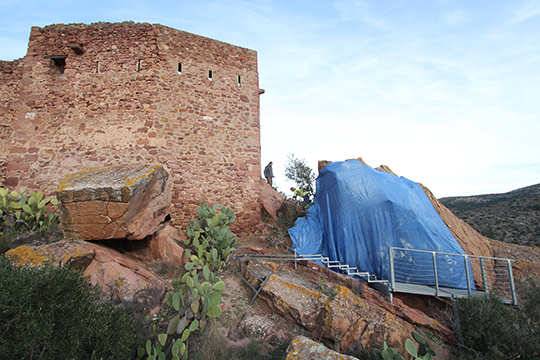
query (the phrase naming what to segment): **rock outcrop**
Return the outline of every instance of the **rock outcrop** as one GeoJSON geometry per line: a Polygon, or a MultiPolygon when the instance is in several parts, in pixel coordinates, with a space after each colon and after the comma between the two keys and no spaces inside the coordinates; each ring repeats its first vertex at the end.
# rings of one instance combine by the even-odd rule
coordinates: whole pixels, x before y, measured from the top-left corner
{"type": "MultiPolygon", "coordinates": [[[[309,262],[307,266],[295,270],[284,265],[280,266],[270,263],[265,263],[265,267],[273,269],[273,273],[268,279],[259,296],[267,302],[271,308],[286,317],[290,318],[310,331],[314,338],[326,340],[344,353],[355,355],[361,349],[382,348],[384,342],[397,349],[401,353],[406,353],[404,342],[416,328],[452,343],[453,335],[452,331],[437,321],[420,311],[410,307],[398,300],[391,304],[376,291],[370,288],[365,284],[346,276],[335,273],[319,265],[309,262]]],[[[441,359],[450,358],[447,351],[442,348],[437,351],[441,359]]],[[[257,273],[260,269],[254,264],[250,263],[250,273],[257,273]]]]}
{"type": "Polygon", "coordinates": [[[184,248],[177,244],[183,238],[177,228],[167,224],[153,234],[149,242],[149,250],[152,260],[164,260],[178,267],[182,267],[184,264],[184,248]]]}
{"type": "MultiPolygon", "coordinates": [[[[437,199],[427,187],[419,183],[424,192],[439,215],[465,253],[478,256],[490,257],[494,256],[492,248],[490,244],[490,239],[480,234],[469,225],[460,219],[441,203],[437,199]]],[[[497,280],[495,276],[495,263],[490,260],[485,260],[483,265],[489,287],[494,287],[497,280]]],[[[484,287],[483,280],[482,267],[478,261],[471,261],[471,266],[473,273],[473,277],[477,286],[484,287]]],[[[398,176],[387,165],[381,165],[375,169],[398,176]]],[[[325,166],[331,162],[327,161],[319,161],[319,167],[320,171],[325,166]]],[[[357,159],[362,162],[361,158],[357,159]]]]}
{"type": "Polygon", "coordinates": [[[169,214],[169,208],[171,201],[171,191],[172,183],[168,174],[163,167],[156,165],[121,165],[85,170],[66,176],[60,183],[57,189],[57,197],[60,201],[60,205],[62,224],[66,238],[88,240],[97,240],[123,238],[134,240],[139,240],[156,232],[161,224],[169,214]]]}
{"type": "Polygon", "coordinates": [[[358,358],[341,354],[328,348],[321,344],[302,336],[296,336],[291,342],[286,352],[284,359],[289,360],[301,359],[304,360],[324,360],[328,359],[341,360],[358,360],[358,358]]]}
{"type": "Polygon", "coordinates": [[[437,199],[428,188],[420,184],[431,202],[438,213],[465,252],[468,254],[472,254],[482,256],[493,257],[493,252],[490,245],[490,239],[482,235],[475,230],[468,224],[460,219],[441,203],[437,199]]]}
{"type": "Polygon", "coordinates": [[[276,223],[278,222],[278,218],[277,213],[284,201],[285,197],[277,192],[268,184],[262,180],[260,180],[259,185],[259,190],[260,194],[259,201],[261,206],[272,219],[276,223]]]}
{"type": "Polygon", "coordinates": [[[252,313],[246,313],[237,325],[229,331],[227,337],[233,341],[238,341],[249,338],[256,338],[263,341],[273,347],[285,344],[291,341],[291,335],[282,329],[277,327],[274,323],[265,316],[252,313]]]}
{"type": "Polygon", "coordinates": [[[10,250],[5,254],[11,261],[21,265],[32,266],[40,266],[49,261],[56,266],[68,266],[83,271],[83,275],[89,278],[91,283],[100,287],[108,299],[118,299],[124,302],[137,304],[139,310],[147,314],[155,314],[159,308],[160,302],[165,292],[170,289],[170,285],[165,281],[139,264],[114,250],[90,242],[62,240],[57,242],[40,246],[20,246],[10,250]]]}

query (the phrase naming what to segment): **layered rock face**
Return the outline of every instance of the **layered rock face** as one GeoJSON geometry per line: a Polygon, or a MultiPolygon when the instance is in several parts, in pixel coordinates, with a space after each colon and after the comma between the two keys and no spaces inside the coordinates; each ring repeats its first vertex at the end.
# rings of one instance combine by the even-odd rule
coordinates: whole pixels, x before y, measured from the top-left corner
{"type": "Polygon", "coordinates": [[[58,266],[68,266],[83,271],[83,275],[89,277],[91,283],[100,287],[108,298],[138,304],[140,310],[147,314],[154,314],[158,311],[162,297],[166,291],[170,290],[170,285],[158,276],[149,271],[141,265],[121,254],[115,251],[89,242],[61,240],[57,242],[41,246],[22,246],[9,250],[5,255],[13,262],[26,266],[42,266],[46,261],[58,266]]]}
{"type": "MultiPolygon", "coordinates": [[[[406,353],[405,340],[412,336],[412,331],[425,331],[452,344],[454,337],[452,331],[423,312],[407,305],[397,298],[393,304],[365,284],[347,276],[336,273],[318,264],[307,262],[307,267],[296,268],[265,261],[265,266],[273,271],[259,295],[273,309],[284,316],[293,320],[311,332],[312,338],[323,339],[334,345],[336,349],[344,353],[353,355],[360,354],[362,349],[382,348],[384,342],[397,349],[401,353],[406,353]]],[[[440,359],[452,359],[451,353],[444,348],[432,343],[440,359]]],[[[249,263],[246,274],[259,274],[260,268],[254,263],[249,263]]],[[[253,276],[249,276],[253,285],[260,286],[253,276]]]]}
{"type": "Polygon", "coordinates": [[[156,232],[169,213],[172,183],[168,173],[159,165],[120,165],[101,168],[91,169],[71,174],[62,179],[57,190],[57,197],[60,201],[60,209],[62,213],[62,220],[65,236],[72,239],[93,240],[124,238],[131,240],[140,240],[156,232]]]}
{"type": "Polygon", "coordinates": [[[358,360],[358,358],[341,354],[328,348],[321,344],[302,336],[298,336],[292,340],[288,348],[285,356],[285,360],[292,360],[296,359],[309,360],[323,360],[327,359],[342,360],[358,360]]]}

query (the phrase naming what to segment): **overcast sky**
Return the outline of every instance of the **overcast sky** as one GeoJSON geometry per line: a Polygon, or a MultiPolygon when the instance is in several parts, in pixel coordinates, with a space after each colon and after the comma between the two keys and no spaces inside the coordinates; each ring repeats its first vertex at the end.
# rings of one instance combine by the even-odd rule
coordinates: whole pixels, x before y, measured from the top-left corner
{"type": "Polygon", "coordinates": [[[52,1],[0,0],[0,60],[11,60],[25,56],[31,26],[44,26],[56,23],[79,23],[132,21],[157,23],[258,51],[260,86],[267,91],[261,97],[261,138],[263,167],[270,160],[274,162],[275,183],[285,192],[289,185],[283,176],[287,153],[303,159],[316,170],[318,160],[342,160],[361,157],[371,166],[387,165],[397,174],[426,185],[437,197],[505,192],[540,182],[540,1],[517,0],[461,1],[442,0],[304,1],[136,1],[52,1]]]}

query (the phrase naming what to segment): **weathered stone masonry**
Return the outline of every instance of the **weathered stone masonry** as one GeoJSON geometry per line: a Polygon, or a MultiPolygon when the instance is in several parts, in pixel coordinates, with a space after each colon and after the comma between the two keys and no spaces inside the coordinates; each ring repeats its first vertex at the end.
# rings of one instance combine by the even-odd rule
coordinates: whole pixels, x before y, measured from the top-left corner
{"type": "Polygon", "coordinates": [[[257,185],[260,178],[260,151],[259,90],[256,52],[163,26],[128,22],[113,24],[109,23],[57,25],[32,28],[27,54],[23,59],[0,63],[0,175],[2,184],[11,188],[24,185],[53,192],[61,177],[78,170],[100,166],[133,163],[163,164],[173,177],[172,219],[177,223],[185,225],[193,215],[202,198],[231,206],[237,215],[237,229],[250,230],[258,226],[260,218],[257,185]]]}

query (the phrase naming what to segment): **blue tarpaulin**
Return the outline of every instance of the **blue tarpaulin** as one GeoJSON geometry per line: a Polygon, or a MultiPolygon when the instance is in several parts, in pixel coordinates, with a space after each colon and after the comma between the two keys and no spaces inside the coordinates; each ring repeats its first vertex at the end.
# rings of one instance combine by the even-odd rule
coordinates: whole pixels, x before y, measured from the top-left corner
{"type": "MultiPolygon", "coordinates": [[[[293,242],[293,250],[302,255],[320,254],[370,273],[382,279],[390,279],[389,247],[395,247],[458,254],[464,254],[462,249],[436,211],[420,185],[405,178],[374,169],[357,160],[326,164],[318,176],[314,204],[309,207],[306,217],[299,218],[289,232],[293,242]]],[[[440,286],[459,288],[467,288],[467,283],[464,263],[447,256],[437,264],[440,286]]],[[[425,261],[425,254],[408,253],[405,263],[409,265],[404,274],[399,275],[405,278],[426,277],[426,271],[433,278],[434,270],[417,265],[425,261]]]]}

